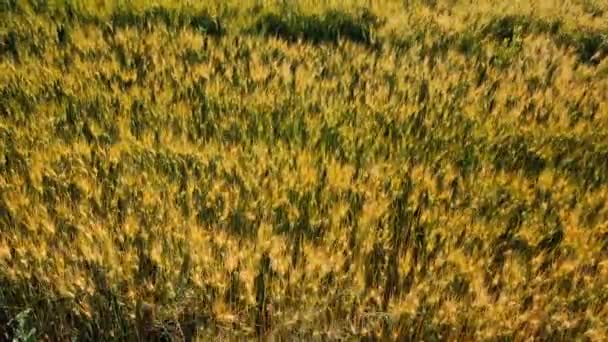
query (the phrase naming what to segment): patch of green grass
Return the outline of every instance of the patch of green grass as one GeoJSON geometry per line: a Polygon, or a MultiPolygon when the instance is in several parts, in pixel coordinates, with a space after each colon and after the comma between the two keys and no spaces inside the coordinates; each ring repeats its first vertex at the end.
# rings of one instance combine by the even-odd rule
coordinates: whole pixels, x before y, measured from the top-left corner
{"type": "Polygon", "coordinates": [[[226,29],[219,18],[206,12],[194,13],[187,13],[183,11],[179,11],[160,7],[154,7],[139,13],[127,9],[115,12],[111,17],[111,23],[116,27],[127,27],[131,26],[138,27],[143,27],[160,24],[163,24],[171,28],[183,28],[187,27],[197,31],[213,35],[220,35],[224,34],[226,29]]]}
{"type": "Polygon", "coordinates": [[[293,42],[300,39],[314,43],[329,42],[337,43],[339,39],[343,39],[367,45],[374,45],[377,41],[374,35],[374,30],[378,28],[381,24],[381,20],[369,11],[365,10],[361,10],[356,15],[336,10],[329,11],[319,15],[313,14],[303,14],[289,10],[283,13],[267,13],[260,16],[249,31],[266,35],[273,36],[293,42]]]}

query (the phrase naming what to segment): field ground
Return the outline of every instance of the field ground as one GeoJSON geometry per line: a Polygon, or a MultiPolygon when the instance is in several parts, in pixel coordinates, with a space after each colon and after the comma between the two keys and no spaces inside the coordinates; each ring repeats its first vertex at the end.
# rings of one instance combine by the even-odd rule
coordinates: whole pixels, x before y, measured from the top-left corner
{"type": "Polygon", "coordinates": [[[0,13],[0,340],[189,340],[194,339],[355,340],[606,341],[608,335],[608,2],[597,0],[504,1],[500,0],[318,1],[91,1],[1,0],[0,13]]]}

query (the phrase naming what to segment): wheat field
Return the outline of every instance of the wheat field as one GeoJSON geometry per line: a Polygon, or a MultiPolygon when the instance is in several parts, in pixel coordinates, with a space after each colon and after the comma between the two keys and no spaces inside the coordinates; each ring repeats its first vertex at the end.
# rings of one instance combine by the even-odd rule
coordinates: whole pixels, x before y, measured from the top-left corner
{"type": "Polygon", "coordinates": [[[605,341],[608,337],[608,3],[599,0],[479,1],[458,0],[238,1],[94,1],[0,0],[0,340],[35,341],[345,340],[452,341],[605,341]]]}

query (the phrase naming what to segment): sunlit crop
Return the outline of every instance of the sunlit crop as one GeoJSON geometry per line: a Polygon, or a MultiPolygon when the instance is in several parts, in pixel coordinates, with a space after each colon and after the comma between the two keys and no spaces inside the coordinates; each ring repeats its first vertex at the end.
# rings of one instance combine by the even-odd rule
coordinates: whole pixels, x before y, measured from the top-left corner
{"type": "Polygon", "coordinates": [[[372,1],[92,1],[0,0],[0,340],[35,338],[41,340],[232,340],[264,338],[279,340],[377,340],[605,341],[608,335],[608,5],[599,0],[483,1],[448,0],[372,1]]]}

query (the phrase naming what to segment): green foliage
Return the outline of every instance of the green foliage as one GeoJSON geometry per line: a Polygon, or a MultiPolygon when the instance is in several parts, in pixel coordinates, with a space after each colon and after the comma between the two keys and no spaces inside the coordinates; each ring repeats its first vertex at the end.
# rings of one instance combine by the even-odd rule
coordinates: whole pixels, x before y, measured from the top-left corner
{"type": "Polygon", "coordinates": [[[543,33],[553,35],[559,33],[562,24],[558,17],[552,21],[541,19],[532,18],[528,16],[518,15],[507,15],[505,16],[500,16],[490,19],[481,30],[482,34],[487,35],[501,42],[506,41],[510,43],[515,39],[518,34],[538,34],[543,33]]]}
{"type": "Polygon", "coordinates": [[[12,12],[17,10],[18,8],[18,1],[16,0],[3,0],[1,1],[0,2],[0,13],[7,12],[12,12]]]}
{"type": "Polygon", "coordinates": [[[360,10],[358,14],[354,15],[336,10],[326,12],[321,15],[311,15],[301,14],[296,11],[287,10],[287,12],[279,13],[267,13],[260,16],[255,23],[251,31],[267,35],[275,36],[290,41],[294,42],[300,39],[314,43],[327,42],[337,43],[339,39],[343,39],[368,45],[373,45],[377,42],[374,35],[374,30],[380,26],[381,22],[374,14],[366,10],[360,10]]]}
{"type": "Polygon", "coordinates": [[[125,9],[114,12],[111,17],[111,23],[115,28],[130,27],[137,27],[141,28],[150,27],[153,25],[162,24],[170,28],[188,27],[196,31],[212,35],[221,35],[225,33],[225,29],[220,19],[205,12],[197,13],[173,10],[161,7],[153,7],[139,13],[129,9],[125,9]]]}
{"type": "Polygon", "coordinates": [[[592,58],[599,52],[608,52],[608,32],[601,33],[597,32],[578,32],[566,39],[572,41],[572,44],[575,48],[579,57],[582,61],[587,63],[592,62],[592,58]]]}
{"type": "Polygon", "coordinates": [[[14,325],[14,336],[12,339],[13,342],[31,342],[36,341],[36,328],[32,327],[29,316],[31,312],[31,309],[26,309],[18,314],[8,325],[14,325]]]}

